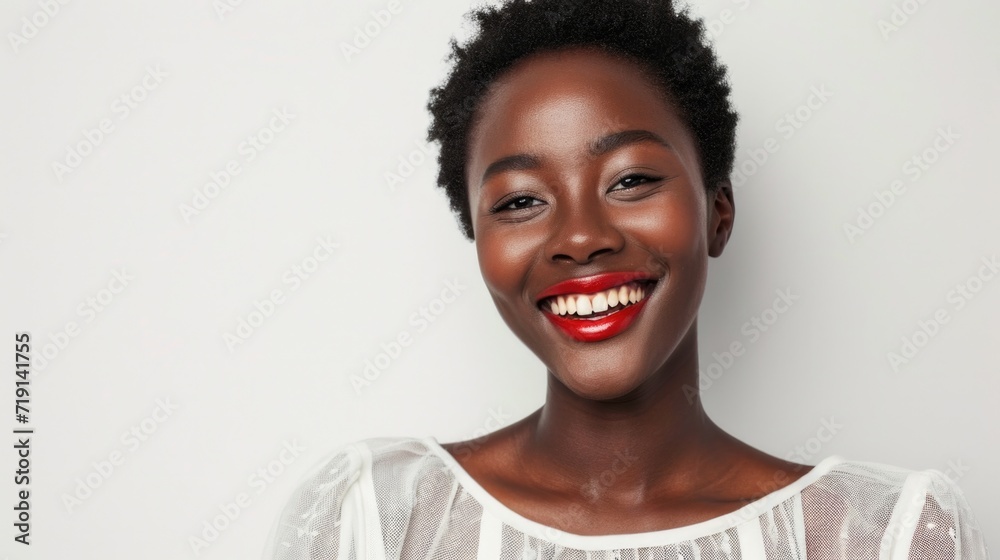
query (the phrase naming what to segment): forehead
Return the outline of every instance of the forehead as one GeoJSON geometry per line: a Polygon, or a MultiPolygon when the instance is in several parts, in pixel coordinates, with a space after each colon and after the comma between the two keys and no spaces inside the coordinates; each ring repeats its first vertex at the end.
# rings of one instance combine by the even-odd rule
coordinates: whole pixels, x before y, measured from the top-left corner
{"type": "Polygon", "coordinates": [[[470,187],[478,186],[477,176],[494,159],[516,153],[533,153],[554,158],[579,156],[585,152],[590,141],[609,133],[637,129],[650,130],[663,137],[680,152],[694,159],[694,141],[674,106],[637,63],[591,48],[573,48],[533,55],[518,62],[492,83],[477,112],[469,138],[467,177],[470,187]]]}

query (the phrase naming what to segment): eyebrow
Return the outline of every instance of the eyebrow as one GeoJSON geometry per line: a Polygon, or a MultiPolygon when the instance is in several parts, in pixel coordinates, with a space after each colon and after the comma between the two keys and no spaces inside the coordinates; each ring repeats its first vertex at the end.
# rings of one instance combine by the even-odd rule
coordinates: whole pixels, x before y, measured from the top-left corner
{"type": "MultiPolygon", "coordinates": [[[[636,129],[612,133],[601,137],[591,142],[588,148],[589,155],[596,157],[601,156],[628,145],[645,142],[652,142],[660,145],[671,151],[676,151],[673,146],[660,136],[648,130],[636,129]]],[[[501,158],[489,165],[482,176],[480,187],[492,176],[506,171],[538,169],[541,165],[541,157],[537,155],[528,153],[521,153],[501,158]]]]}

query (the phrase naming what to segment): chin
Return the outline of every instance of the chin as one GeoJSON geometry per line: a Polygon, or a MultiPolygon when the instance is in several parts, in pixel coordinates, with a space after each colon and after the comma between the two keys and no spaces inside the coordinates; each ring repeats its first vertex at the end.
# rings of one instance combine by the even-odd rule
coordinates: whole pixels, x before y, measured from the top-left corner
{"type": "Polygon", "coordinates": [[[581,398],[598,401],[614,400],[624,397],[635,391],[643,381],[637,372],[629,372],[617,370],[610,371],[597,369],[587,370],[579,368],[574,368],[575,373],[571,375],[555,375],[568,389],[581,398]]]}

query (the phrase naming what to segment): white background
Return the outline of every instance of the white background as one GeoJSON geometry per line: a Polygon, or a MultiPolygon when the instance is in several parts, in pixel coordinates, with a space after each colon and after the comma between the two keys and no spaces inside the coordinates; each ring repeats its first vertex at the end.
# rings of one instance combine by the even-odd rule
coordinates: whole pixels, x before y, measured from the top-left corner
{"type": "MultiPolygon", "coordinates": [[[[344,442],[379,435],[433,435],[443,442],[472,437],[495,412],[516,420],[542,405],[545,368],[505,327],[481,282],[473,245],[464,239],[436,183],[436,147],[425,147],[427,91],[444,79],[449,37],[468,35],[462,18],[469,1],[403,2],[385,27],[371,22],[387,2],[266,2],[247,0],[221,17],[212,1],[68,3],[46,19],[38,2],[19,0],[0,7],[2,150],[0,220],[0,316],[9,430],[14,424],[13,334],[28,330],[35,340],[31,393],[31,547],[13,543],[12,506],[7,504],[1,553],[13,558],[256,558],[283,502],[310,467],[344,442]],[[196,557],[189,541],[242,492],[250,505],[196,557]],[[413,338],[371,383],[356,392],[350,380],[403,331],[413,338]],[[225,340],[275,288],[284,301],[231,352],[225,340]],[[421,332],[409,319],[455,279],[467,288],[421,332]],[[233,159],[242,170],[193,217],[180,211],[233,159]],[[294,291],[283,275],[309,258],[321,236],[339,245],[294,291]],[[53,170],[105,118],[114,128],[67,173],[53,170]],[[342,49],[368,24],[378,35],[350,59],[342,49]],[[404,181],[389,188],[386,177],[411,155],[418,164],[404,181]],[[240,144],[257,133],[271,142],[249,162],[240,144]],[[274,109],[295,115],[273,137],[267,129],[274,109]],[[94,468],[117,451],[123,458],[106,479],[94,468]],[[284,444],[306,448],[287,466],[277,462],[284,444]],[[152,432],[137,447],[121,439],[133,426],[152,432]],[[23,41],[11,41],[32,17],[46,23],[23,41]],[[84,494],[86,477],[100,485],[74,506],[65,497],[84,494]],[[269,466],[282,472],[265,485],[254,473],[269,466]],[[111,278],[123,268],[132,278],[122,290],[111,278]],[[88,298],[103,298],[102,310],[87,312],[88,298]],[[143,98],[125,113],[121,95],[143,98]],[[156,411],[158,399],[177,407],[168,415],[156,411]]],[[[859,0],[820,3],[795,0],[703,0],[692,9],[713,22],[718,54],[729,68],[741,121],[737,163],[755,172],[737,188],[735,234],[721,259],[713,260],[699,323],[703,368],[737,340],[747,351],[707,384],[704,396],[709,413],[728,431],[776,456],[804,449],[798,459],[813,464],[830,454],[915,468],[951,469],[995,547],[1000,541],[997,344],[1000,339],[1000,279],[976,283],[981,258],[1000,254],[999,193],[995,179],[1000,5],[986,0],[927,0],[892,32],[879,29],[900,2],[859,0]],[[949,319],[908,363],[894,370],[887,357],[941,308],[949,319]],[[852,243],[843,229],[897,179],[907,188],[852,243]],[[771,308],[777,290],[787,289],[800,298],[754,342],[742,325],[771,308]],[[958,137],[918,179],[903,166],[949,127],[958,137]],[[788,139],[780,120],[808,101],[815,85],[833,93],[788,139]],[[960,310],[948,294],[967,281],[980,292],[960,310]],[[769,137],[781,147],[760,167],[748,162],[769,137]],[[823,421],[839,425],[831,439],[823,421]]],[[[12,434],[0,461],[5,481],[2,503],[14,504],[12,434]]]]}

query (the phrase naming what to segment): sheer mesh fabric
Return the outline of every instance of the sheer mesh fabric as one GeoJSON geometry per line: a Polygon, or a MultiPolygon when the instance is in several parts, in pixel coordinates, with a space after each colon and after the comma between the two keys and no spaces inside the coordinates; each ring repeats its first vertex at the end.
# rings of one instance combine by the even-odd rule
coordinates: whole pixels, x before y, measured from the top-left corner
{"type": "Polygon", "coordinates": [[[930,559],[988,560],[983,534],[958,486],[937,470],[913,471],[885,465],[828,457],[803,478],[733,513],[687,527],[626,535],[583,536],[570,534],[523,518],[487,494],[433,438],[371,438],[340,447],[316,465],[296,488],[271,529],[263,556],[267,560],[696,560],[874,559],[897,560],[930,559]]]}

